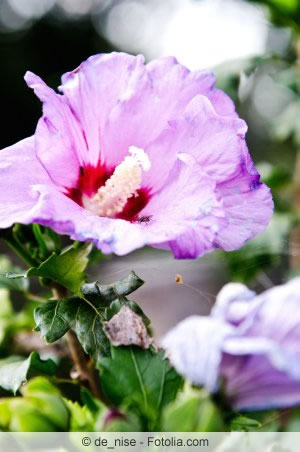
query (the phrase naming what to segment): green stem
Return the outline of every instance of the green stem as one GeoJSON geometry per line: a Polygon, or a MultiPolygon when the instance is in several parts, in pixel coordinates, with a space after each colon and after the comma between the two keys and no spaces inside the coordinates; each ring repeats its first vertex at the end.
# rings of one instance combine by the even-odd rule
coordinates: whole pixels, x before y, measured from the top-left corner
{"type": "Polygon", "coordinates": [[[17,238],[11,233],[3,235],[3,239],[12,250],[30,267],[37,267],[39,264],[39,262],[29,254],[27,250],[23,247],[17,238]]]}
{"type": "MultiPolygon", "coordinates": [[[[100,389],[99,381],[99,377],[96,372],[95,368],[87,360],[87,356],[84,351],[75,333],[70,329],[65,336],[72,359],[75,366],[81,379],[87,381],[91,391],[95,397],[104,402],[104,399],[100,389]]],[[[68,294],[65,288],[57,284],[54,284],[52,289],[54,297],[57,299],[62,299],[68,294]]]]}
{"type": "Polygon", "coordinates": [[[49,255],[50,254],[44,239],[42,233],[41,228],[39,224],[32,224],[32,230],[35,237],[37,241],[41,252],[44,259],[46,259],[49,255]]]}
{"type": "Polygon", "coordinates": [[[72,359],[79,375],[81,379],[87,381],[89,385],[91,391],[96,398],[102,400],[102,396],[100,390],[96,377],[95,369],[89,366],[89,364],[86,359],[86,356],[79,342],[75,333],[71,329],[65,335],[72,359]]]}
{"type": "MultiPolygon", "coordinates": [[[[299,271],[300,265],[300,257],[298,252],[300,245],[300,230],[299,221],[295,221],[292,227],[290,234],[290,240],[289,244],[290,250],[290,256],[289,261],[291,270],[295,271],[299,271]]],[[[293,185],[292,199],[293,207],[293,212],[296,218],[298,218],[300,213],[300,151],[298,148],[296,155],[296,159],[294,168],[293,185]]],[[[297,36],[295,43],[295,47],[297,58],[295,68],[296,66],[297,73],[298,89],[300,89],[300,38],[297,36]]]]}

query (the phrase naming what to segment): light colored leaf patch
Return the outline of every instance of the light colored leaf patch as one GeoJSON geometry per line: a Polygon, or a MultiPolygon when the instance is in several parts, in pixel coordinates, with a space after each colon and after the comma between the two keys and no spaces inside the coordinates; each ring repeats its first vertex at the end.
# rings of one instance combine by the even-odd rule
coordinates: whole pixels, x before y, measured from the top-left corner
{"type": "Polygon", "coordinates": [[[111,320],[105,323],[104,330],[111,342],[114,346],[127,345],[136,345],[147,350],[153,343],[153,338],[149,336],[145,325],[142,318],[128,307],[129,306],[124,305],[117,314],[114,315],[111,320]]]}
{"type": "Polygon", "coordinates": [[[33,352],[27,359],[17,356],[12,356],[8,358],[0,360],[0,386],[6,390],[16,393],[21,386],[30,378],[35,375],[42,374],[54,375],[56,370],[56,365],[51,359],[45,360],[41,360],[37,352],[33,352]]]}

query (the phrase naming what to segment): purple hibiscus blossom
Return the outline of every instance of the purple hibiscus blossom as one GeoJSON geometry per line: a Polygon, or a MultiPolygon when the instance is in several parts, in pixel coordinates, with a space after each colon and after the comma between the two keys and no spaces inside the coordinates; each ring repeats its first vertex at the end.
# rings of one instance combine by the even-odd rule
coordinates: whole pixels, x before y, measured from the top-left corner
{"type": "Polygon", "coordinates": [[[293,406],[300,404],[300,278],[296,278],[284,285],[275,287],[258,296],[241,284],[232,283],[225,286],[218,295],[216,303],[209,317],[194,316],[182,321],[163,338],[163,346],[167,349],[171,360],[179,372],[196,384],[203,385],[211,392],[218,391],[221,381],[228,400],[234,408],[240,410],[267,409],[293,406]]]}
{"type": "Polygon", "coordinates": [[[51,89],[37,76],[28,72],[24,78],[43,103],[43,115],[38,123],[35,135],[1,151],[0,158],[0,228],[6,228],[15,223],[38,223],[52,228],[60,234],[67,234],[73,239],[92,242],[104,252],[112,252],[122,255],[147,244],[156,247],[171,250],[176,258],[196,258],[217,248],[234,251],[265,228],[272,214],[273,204],[269,189],[259,181],[259,175],[253,165],[245,143],[246,123],[237,117],[232,101],[221,91],[215,88],[215,76],[208,72],[190,72],[173,58],[162,58],[145,65],[143,57],[135,57],[122,53],[94,55],[73,71],[64,75],[58,94],[51,89]]]}

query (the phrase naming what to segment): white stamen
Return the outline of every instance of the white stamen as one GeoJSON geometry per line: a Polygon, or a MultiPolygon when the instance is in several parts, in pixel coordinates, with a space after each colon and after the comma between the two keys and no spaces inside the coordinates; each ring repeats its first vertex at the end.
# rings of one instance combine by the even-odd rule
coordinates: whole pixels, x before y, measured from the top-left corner
{"type": "Polygon", "coordinates": [[[150,169],[151,165],[149,158],[143,149],[132,146],[128,149],[131,155],[125,157],[123,161],[116,167],[114,172],[111,177],[107,180],[104,186],[100,187],[97,193],[91,198],[84,196],[82,199],[83,205],[86,209],[99,216],[112,217],[121,212],[126,204],[128,199],[134,196],[137,196],[137,190],[141,187],[142,175],[142,170],[147,171],[150,169]]]}

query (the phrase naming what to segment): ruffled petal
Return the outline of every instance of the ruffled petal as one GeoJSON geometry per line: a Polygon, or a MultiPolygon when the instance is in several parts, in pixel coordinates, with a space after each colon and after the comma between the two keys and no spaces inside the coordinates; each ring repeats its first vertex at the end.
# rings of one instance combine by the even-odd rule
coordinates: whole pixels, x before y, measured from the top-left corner
{"type": "Polygon", "coordinates": [[[220,293],[213,314],[208,317],[193,317],[182,322],[168,333],[163,342],[175,367],[192,382],[205,385],[210,391],[216,391],[218,379],[222,379],[224,393],[229,403],[237,410],[249,410],[279,408],[293,406],[300,404],[300,362],[299,358],[300,310],[300,278],[296,278],[286,284],[273,288],[257,296],[240,284],[228,284],[220,293]],[[212,381],[205,375],[206,369],[213,376],[212,381]],[[212,364],[207,357],[208,353],[212,358],[212,364]],[[210,381],[216,383],[210,386],[210,381]]]}
{"type": "Polygon", "coordinates": [[[90,58],[73,71],[63,76],[61,90],[65,95],[69,104],[78,117],[85,131],[90,155],[90,160],[93,165],[97,164],[100,152],[102,161],[109,167],[113,167],[120,163],[127,154],[130,146],[143,147],[146,151],[149,144],[155,140],[168,125],[169,121],[180,117],[188,104],[196,95],[202,94],[208,97],[219,114],[229,116],[236,117],[233,102],[223,93],[215,88],[215,76],[209,72],[192,73],[173,58],[161,58],[145,66],[143,56],[134,57],[123,53],[112,53],[107,55],[101,54],[90,58]]]}
{"type": "Polygon", "coordinates": [[[292,354],[297,354],[300,358],[300,351],[299,347],[300,335],[300,278],[297,277],[287,283],[270,289],[255,298],[255,308],[249,313],[246,324],[242,325],[245,330],[245,334],[258,335],[271,338],[284,346],[284,348],[292,354]]]}
{"type": "Polygon", "coordinates": [[[295,355],[293,356],[282,343],[278,343],[275,339],[261,336],[240,336],[236,338],[230,339],[224,344],[223,351],[231,355],[240,356],[251,355],[253,359],[253,366],[255,366],[255,362],[254,357],[259,356],[263,356],[268,360],[272,367],[272,368],[285,373],[292,378],[300,381],[300,364],[295,355]]]}
{"type": "Polygon", "coordinates": [[[216,391],[219,377],[219,369],[222,357],[222,348],[225,340],[234,333],[234,329],[218,319],[213,319],[208,317],[192,316],[179,323],[163,338],[162,345],[167,351],[167,355],[178,372],[188,378],[192,383],[205,386],[209,391],[216,391]]]}
{"type": "MultiPolygon", "coordinates": [[[[245,145],[244,139],[247,128],[245,122],[239,119],[227,117],[223,117],[217,114],[209,100],[205,97],[199,95],[194,98],[186,108],[182,117],[176,120],[169,122],[169,128],[174,128],[174,136],[173,140],[170,144],[171,149],[167,149],[167,153],[172,153],[175,157],[177,153],[186,153],[192,155],[205,173],[218,183],[222,183],[231,179],[238,175],[240,171],[242,156],[245,145]]],[[[165,155],[160,155],[162,160],[165,155]]]]}
{"type": "MultiPolygon", "coordinates": [[[[219,115],[237,117],[233,101],[223,92],[215,87],[216,78],[214,74],[209,71],[198,71],[192,72],[182,65],[173,57],[163,57],[152,61],[146,65],[146,67],[153,83],[156,95],[162,103],[163,110],[170,112],[178,110],[183,111],[192,98],[200,94],[207,97],[211,102],[215,110],[219,115]]],[[[174,118],[174,113],[169,115],[174,118]]]]}
{"type": "Polygon", "coordinates": [[[218,294],[214,305],[211,311],[211,315],[222,319],[234,325],[239,325],[242,321],[246,319],[255,302],[256,293],[253,291],[248,289],[244,284],[238,283],[227,283],[218,294]]]}
{"type": "Polygon", "coordinates": [[[254,237],[264,230],[273,215],[273,210],[274,206],[270,189],[264,184],[259,181],[259,175],[255,169],[251,160],[246,145],[242,153],[239,173],[233,178],[218,185],[217,189],[223,201],[224,211],[226,215],[229,226],[219,231],[215,244],[224,250],[229,251],[237,249],[244,245],[247,241],[254,237]]]}
{"type": "Polygon", "coordinates": [[[126,254],[145,245],[146,241],[146,237],[142,234],[142,230],[139,226],[124,220],[117,220],[104,217],[99,217],[94,215],[74,202],[57,189],[55,186],[41,185],[34,185],[34,191],[38,197],[38,201],[32,214],[32,222],[41,224],[50,227],[60,234],[66,234],[75,240],[92,242],[105,253],[114,253],[120,255],[126,254]]]}
{"type": "Polygon", "coordinates": [[[47,173],[36,157],[34,149],[34,136],[21,141],[14,145],[0,151],[0,228],[7,228],[11,226],[15,223],[23,223],[27,224],[33,222],[33,213],[39,197],[33,188],[35,184],[42,183],[52,184],[47,173]]]}
{"type": "Polygon", "coordinates": [[[221,373],[226,381],[226,392],[234,405],[238,409],[255,409],[274,408],[297,405],[300,398],[300,363],[299,359],[300,321],[300,278],[295,278],[286,284],[272,288],[249,300],[234,300],[228,305],[227,316],[231,317],[237,306],[243,304],[245,309],[248,305],[248,310],[237,328],[240,337],[228,339],[223,349],[225,353],[221,368],[221,373]]]}
{"type": "Polygon", "coordinates": [[[75,240],[90,241],[107,253],[126,254],[137,248],[145,245],[146,238],[142,233],[142,228],[123,220],[116,220],[95,216],[75,203],[61,192],[49,177],[44,168],[36,157],[34,137],[24,140],[0,152],[0,228],[7,228],[16,223],[26,224],[37,223],[50,227],[60,234],[66,234],[75,240]]]}
{"type": "Polygon", "coordinates": [[[149,215],[151,220],[144,229],[150,243],[158,248],[171,249],[176,258],[196,258],[212,250],[214,238],[218,222],[224,221],[222,207],[215,195],[215,182],[204,173],[193,157],[187,154],[180,154],[164,186],[159,193],[152,197],[145,209],[141,213],[141,215],[149,215]]]}
{"type": "Polygon", "coordinates": [[[126,108],[127,103],[134,99],[142,96],[147,83],[144,65],[144,59],[141,55],[136,57],[123,53],[114,52],[110,54],[101,54],[91,57],[80,65],[77,69],[64,75],[60,89],[64,94],[68,103],[79,118],[86,135],[90,163],[94,166],[100,161],[109,167],[113,167],[120,163],[128,152],[129,145],[139,146],[138,137],[140,127],[135,126],[135,132],[132,137],[133,128],[130,124],[134,117],[139,117],[139,126],[142,124],[143,112],[134,110],[134,105],[129,107],[129,112],[126,108]],[[123,114],[121,127],[115,119],[120,109],[123,114]]]}
{"type": "MultiPolygon", "coordinates": [[[[290,377],[289,372],[279,369],[273,366],[263,353],[254,355],[250,354],[241,356],[237,356],[224,354],[220,368],[223,377],[226,383],[226,396],[233,407],[237,410],[256,410],[278,408],[284,408],[300,404],[300,382],[299,378],[290,377]]],[[[299,360],[288,356],[289,366],[299,371],[299,360]]]]}
{"type": "Polygon", "coordinates": [[[144,246],[147,239],[139,225],[122,220],[99,217],[82,208],[66,196],[51,180],[44,168],[36,157],[34,137],[19,142],[15,145],[0,151],[0,228],[7,228],[16,223],[27,224],[36,223],[50,227],[60,234],[65,234],[76,240],[92,242],[106,253],[126,254],[137,248],[144,246]]]}
{"type": "Polygon", "coordinates": [[[80,165],[85,160],[84,155],[85,144],[82,131],[79,124],[68,106],[62,96],[57,94],[51,89],[37,76],[27,71],[25,78],[28,86],[34,89],[35,93],[43,103],[43,115],[38,123],[35,135],[35,147],[37,156],[47,171],[53,181],[61,187],[69,187],[76,183],[78,178],[80,165]]]}
{"type": "MultiPolygon", "coordinates": [[[[170,120],[158,138],[147,145],[146,150],[152,165],[151,170],[143,174],[143,185],[152,187],[154,191],[161,187],[166,179],[166,176],[176,161],[178,153],[186,153],[193,156],[201,167],[201,171],[210,176],[214,181],[222,182],[231,178],[240,171],[240,163],[244,145],[244,137],[247,128],[243,120],[232,118],[224,118],[217,114],[209,100],[205,97],[198,95],[186,106],[182,106],[185,115],[176,120],[170,120]]],[[[166,114],[164,110],[163,116],[166,114]]]]}

